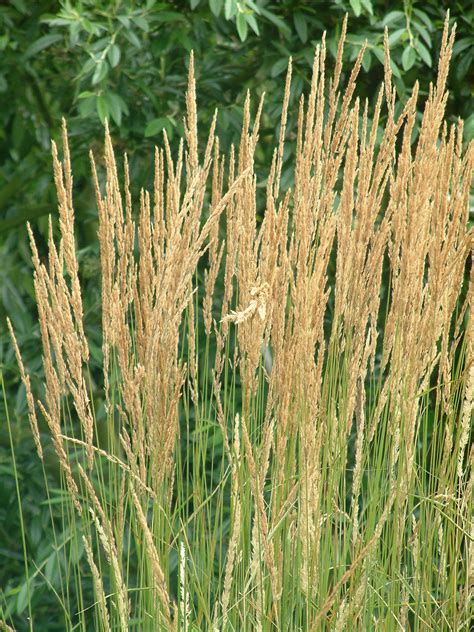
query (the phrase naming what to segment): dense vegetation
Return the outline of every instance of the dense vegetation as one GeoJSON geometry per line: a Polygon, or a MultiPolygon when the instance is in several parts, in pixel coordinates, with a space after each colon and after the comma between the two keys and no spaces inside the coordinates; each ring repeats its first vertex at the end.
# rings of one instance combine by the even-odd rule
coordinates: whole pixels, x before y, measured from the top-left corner
{"type": "MultiPolygon", "coordinates": [[[[392,3],[352,0],[348,2],[279,2],[220,0],[189,2],[58,2],[13,0],[0,6],[0,81],[2,121],[0,136],[0,356],[5,398],[0,404],[0,613],[19,630],[28,630],[28,615],[34,612],[35,630],[64,630],[57,592],[62,585],[58,551],[69,547],[71,522],[64,521],[65,492],[46,423],[39,424],[45,445],[44,470],[37,456],[28,421],[27,402],[4,317],[10,316],[36,396],[42,396],[43,372],[30,251],[25,223],[30,220],[42,261],[48,256],[48,213],[56,217],[57,201],[51,175],[50,138],[60,140],[62,115],[67,118],[74,173],[75,234],[83,295],[84,319],[88,337],[92,399],[98,415],[104,415],[103,386],[100,376],[102,357],[101,269],[97,233],[99,227],[88,153],[90,146],[98,159],[102,155],[103,123],[108,118],[115,151],[128,153],[132,196],[137,200],[141,186],[152,187],[154,171],[150,158],[164,128],[169,138],[173,157],[177,156],[179,138],[185,134],[183,122],[190,50],[195,52],[200,147],[205,146],[214,109],[218,107],[217,128],[221,151],[228,156],[232,144],[239,147],[246,91],[251,91],[253,116],[260,96],[266,92],[254,162],[258,183],[255,201],[258,227],[264,218],[265,190],[274,147],[278,144],[288,58],[293,59],[293,77],[288,100],[287,143],[281,166],[281,191],[294,184],[299,94],[309,92],[315,47],[327,30],[327,73],[332,72],[344,14],[350,14],[341,82],[346,87],[351,67],[366,38],[368,42],[355,94],[361,98],[361,121],[365,97],[369,102],[369,117],[373,114],[380,84],[384,82],[383,29],[388,26],[392,60],[392,80],[397,90],[396,118],[407,104],[415,81],[420,83],[412,142],[416,142],[430,81],[435,81],[445,10],[450,7],[457,29],[448,83],[449,93],[445,115],[449,125],[464,116],[464,147],[473,136],[472,87],[468,80],[472,55],[472,10],[469,3],[392,3]],[[16,483],[19,487],[22,511],[18,512],[16,483]],[[24,549],[29,560],[25,570],[24,549]]],[[[193,461],[204,460],[210,490],[222,471],[225,448],[223,436],[213,430],[212,463],[200,450],[207,450],[200,434],[193,461]]],[[[462,376],[452,396],[455,419],[462,401],[463,352],[459,351],[451,368],[462,376]]],[[[431,429],[440,412],[426,393],[425,440],[431,441],[431,429]]],[[[377,144],[381,139],[389,116],[384,108],[378,122],[377,144]]],[[[78,602],[90,603],[91,577],[78,602]]],[[[388,290],[388,270],[382,270],[382,298],[388,290]]],[[[240,408],[242,394],[238,383],[232,406],[240,408]]],[[[325,313],[325,335],[331,336],[332,319],[325,313]]],[[[334,260],[328,260],[328,275],[335,283],[334,260]]],[[[419,531],[432,517],[429,511],[419,519],[419,531]]],[[[216,294],[223,291],[223,276],[217,276],[216,294]]],[[[334,367],[333,382],[341,389],[340,375],[334,367]]],[[[430,469],[442,456],[430,454],[430,469]]],[[[201,282],[204,266],[197,267],[197,282],[201,282]]],[[[197,415],[189,402],[184,415],[197,415]]],[[[251,475],[251,459],[242,464],[251,475]]],[[[177,573],[178,556],[169,574],[177,573]]],[[[337,308],[329,297],[330,315],[337,308]]],[[[460,581],[450,566],[452,582],[460,581]]],[[[74,563],[73,551],[69,550],[68,563],[74,563]]],[[[429,462],[419,461],[420,473],[429,462]]],[[[381,504],[387,490],[379,491],[381,504]]],[[[57,220],[52,225],[58,235],[57,220]]]]}

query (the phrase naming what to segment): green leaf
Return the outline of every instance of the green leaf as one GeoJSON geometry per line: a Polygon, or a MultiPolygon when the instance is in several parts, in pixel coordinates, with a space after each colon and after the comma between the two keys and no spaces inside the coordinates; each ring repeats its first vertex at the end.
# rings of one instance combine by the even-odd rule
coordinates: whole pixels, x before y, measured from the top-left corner
{"type": "Polygon", "coordinates": [[[363,56],[362,61],[362,65],[365,72],[369,72],[371,67],[371,57],[370,50],[371,49],[367,48],[363,56]]]}
{"type": "Polygon", "coordinates": [[[224,10],[225,20],[229,20],[235,16],[237,12],[237,4],[235,0],[225,0],[225,6],[224,10]]]}
{"type": "Polygon", "coordinates": [[[8,45],[9,41],[9,35],[7,34],[5,34],[0,36],[0,51],[2,51],[6,49],[8,45]]]}
{"type": "Polygon", "coordinates": [[[294,13],[293,19],[295,28],[298,35],[303,44],[307,43],[308,31],[306,18],[303,13],[298,11],[294,13]]]}
{"type": "Polygon", "coordinates": [[[96,96],[86,97],[79,102],[78,107],[79,114],[81,118],[86,118],[91,115],[96,107],[96,96]]]}
{"type": "Polygon", "coordinates": [[[387,26],[402,19],[404,20],[405,16],[403,12],[398,10],[394,11],[392,11],[388,13],[382,21],[382,27],[387,26]]]}
{"type": "Polygon", "coordinates": [[[109,62],[111,67],[114,68],[117,66],[120,61],[121,53],[120,49],[118,45],[114,43],[110,47],[108,51],[108,56],[109,62]]]}
{"type": "Polygon", "coordinates": [[[222,8],[223,0],[209,0],[209,5],[212,13],[217,17],[220,13],[222,8]]]}
{"type": "Polygon", "coordinates": [[[275,41],[274,40],[273,45],[281,55],[283,57],[290,57],[291,53],[287,46],[284,45],[279,42],[275,41]]]}
{"type": "Polygon", "coordinates": [[[362,5],[370,15],[373,15],[373,9],[371,0],[361,0],[361,3],[362,5]]]}
{"type": "Polygon", "coordinates": [[[45,22],[51,26],[69,26],[71,23],[71,18],[58,18],[54,17],[56,18],[48,18],[40,21],[45,22]]]}
{"type": "Polygon", "coordinates": [[[142,16],[139,15],[132,18],[135,23],[139,28],[145,32],[149,32],[149,24],[147,20],[142,16]]]}
{"type": "Polygon", "coordinates": [[[418,41],[415,45],[417,51],[419,55],[426,65],[431,68],[432,66],[432,60],[431,55],[429,51],[425,45],[422,42],[418,41]]]}
{"type": "Polygon", "coordinates": [[[80,93],[77,98],[79,100],[88,98],[97,96],[96,95],[96,93],[88,90],[87,90],[80,93]]]}
{"type": "Polygon", "coordinates": [[[77,45],[79,41],[79,38],[81,29],[81,25],[79,22],[75,22],[70,25],[69,31],[69,35],[71,47],[73,47],[77,45]]]}
{"type": "Polygon", "coordinates": [[[287,69],[288,65],[288,59],[284,58],[280,59],[274,63],[271,69],[271,77],[274,78],[278,76],[284,72],[287,69]]]}
{"type": "Polygon", "coordinates": [[[455,69],[455,73],[457,80],[461,81],[465,78],[469,71],[472,61],[472,55],[468,54],[463,56],[458,60],[456,60],[455,69]]]}
{"type": "Polygon", "coordinates": [[[288,26],[283,20],[273,13],[262,7],[260,7],[260,11],[261,15],[267,19],[275,25],[282,33],[286,38],[291,38],[291,30],[288,26]]]}
{"type": "Polygon", "coordinates": [[[474,113],[467,118],[467,119],[464,124],[464,136],[467,142],[469,142],[473,139],[474,135],[474,113]]]}
{"type": "Polygon", "coordinates": [[[36,548],[41,540],[42,534],[42,530],[40,521],[34,520],[31,524],[29,528],[29,537],[32,545],[36,548]]]}
{"type": "Polygon", "coordinates": [[[99,35],[102,30],[104,30],[104,28],[101,24],[93,23],[89,20],[83,17],[81,21],[83,26],[88,33],[92,35],[99,35]]]}
{"type": "Polygon", "coordinates": [[[108,110],[112,118],[117,125],[120,126],[122,119],[122,112],[126,111],[126,107],[125,103],[121,97],[117,94],[111,91],[104,94],[107,105],[108,110]]]}
{"type": "Polygon", "coordinates": [[[431,31],[433,30],[433,25],[430,18],[429,17],[425,12],[417,8],[414,8],[413,11],[414,14],[421,19],[421,21],[425,24],[427,28],[431,31]]]}
{"type": "Polygon", "coordinates": [[[130,26],[130,20],[128,16],[124,15],[121,15],[117,16],[117,18],[123,25],[127,30],[130,26]]]}
{"type": "Polygon", "coordinates": [[[432,46],[432,42],[431,37],[427,29],[423,26],[417,22],[413,20],[412,23],[413,27],[417,30],[426,43],[429,48],[433,47],[432,46]]]}
{"type": "Polygon", "coordinates": [[[398,29],[389,35],[389,46],[391,47],[395,46],[402,37],[406,33],[406,29],[404,28],[400,28],[402,29],[398,29]]]}
{"type": "Polygon", "coordinates": [[[41,51],[49,47],[55,43],[63,39],[62,35],[58,34],[49,34],[41,37],[34,42],[26,49],[25,54],[25,58],[28,59],[34,56],[41,51]]]}
{"type": "Polygon", "coordinates": [[[10,2],[17,10],[18,11],[24,15],[26,15],[28,11],[24,1],[22,0],[10,0],[10,2]]]}
{"type": "Polygon", "coordinates": [[[84,76],[88,74],[94,70],[97,62],[95,58],[89,58],[84,64],[81,69],[80,74],[80,76],[84,76]]]}
{"type": "Polygon", "coordinates": [[[201,0],[190,0],[190,5],[192,10],[193,10],[199,5],[200,1],[201,0]]]}
{"type": "Polygon", "coordinates": [[[245,15],[243,13],[239,13],[236,20],[237,30],[240,38],[243,43],[246,40],[248,32],[248,23],[247,23],[245,15]]]}
{"type": "Polygon", "coordinates": [[[261,35],[260,34],[258,24],[254,15],[249,13],[246,17],[247,22],[257,36],[261,35]]]}
{"type": "Polygon", "coordinates": [[[128,41],[137,48],[141,48],[141,42],[140,40],[134,31],[130,30],[127,30],[123,32],[128,41]]]}
{"type": "Polygon", "coordinates": [[[457,56],[459,54],[465,50],[469,48],[474,47],[474,37],[469,37],[456,41],[453,47],[453,57],[457,56]]]}
{"type": "Polygon", "coordinates": [[[361,12],[361,4],[360,0],[350,0],[350,4],[356,17],[360,16],[361,12]]]}
{"type": "Polygon", "coordinates": [[[28,605],[28,584],[25,582],[22,586],[17,596],[16,605],[16,610],[18,615],[22,614],[28,605]]]}
{"type": "Polygon", "coordinates": [[[109,114],[108,104],[104,95],[99,95],[96,100],[96,110],[99,117],[103,125],[109,114]]]}
{"type": "Polygon", "coordinates": [[[49,582],[54,585],[58,579],[59,571],[57,559],[57,555],[53,553],[48,557],[45,565],[45,569],[44,573],[49,582]]]}
{"type": "Polygon", "coordinates": [[[414,48],[410,45],[405,48],[403,52],[401,60],[404,71],[410,70],[413,66],[416,60],[416,52],[414,48]]]}
{"type": "Polygon", "coordinates": [[[144,136],[148,138],[162,132],[163,129],[165,129],[169,137],[172,131],[172,125],[167,117],[160,117],[150,121],[147,125],[145,129],[144,136]]]}
{"type": "Polygon", "coordinates": [[[258,15],[262,14],[261,13],[261,7],[260,7],[251,0],[246,0],[245,4],[255,13],[258,15]]]}
{"type": "Polygon", "coordinates": [[[401,79],[401,74],[400,70],[398,66],[392,58],[390,61],[390,66],[393,74],[396,78],[401,79]]]}
{"type": "Polygon", "coordinates": [[[97,65],[92,78],[92,85],[96,85],[102,81],[106,76],[108,72],[108,64],[105,60],[101,60],[97,65]]]}

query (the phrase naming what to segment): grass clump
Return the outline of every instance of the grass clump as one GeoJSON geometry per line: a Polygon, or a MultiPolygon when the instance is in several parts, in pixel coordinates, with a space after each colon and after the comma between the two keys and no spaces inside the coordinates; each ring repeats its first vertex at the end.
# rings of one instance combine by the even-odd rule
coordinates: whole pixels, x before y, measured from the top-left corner
{"type": "Polygon", "coordinates": [[[15,344],[39,458],[46,440],[38,430],[45,422],[63,475],[62,521],[71,536],[60,557],[57,596],[64,615],[64,630],[136,631],[468,630],[472,555],[470,439],[474,390],[472,231],[468,227],[473,145],[462,148],[462,122],[450,127],[444,121],[445,83],[455,35],[445,25],[437,81],[427,96],[416,146],[413,142],[418,86],[403,106],[396,102],[386,37],[385,77],[370,124],[367,105],[354,97],[364,51],[362,47],[344,91],[339,87],[345,24],[332,79],[325,76],[326,40],[316,49],[310,95],[299,104],[293,185],[283,192],[281,182],[291,77],[290,61],[278,143],[265,185],[263,221],[257,222],[257,181],[254,164],[263,99],[252,123],[250,97],[245,102],[240,146],[222,156],[213,119],[206,146],[199,148],[193,57],[190,61],[185,138],[174,157],[167,140],[156,151],[153,192],[141,191],[138,211],[133,207],[126,156],[121,179],[108,129],[105,138],[105,186],[91,154],[99,218],[102,306],[102,374],[92,371],[74,235],[73,182],[65,127],[62,163],[53,144],[54,173],[59,202],[60,244],[50,235],[47,260],[41,259],[30,229],[45,378],[44,395],[36,400],[15,344]],[[91,392],[98,379],[103,384],[104,408],[95,406],[91,392]],[[386,122],[378,138],[379,121],[386,109],[386,122]]]}

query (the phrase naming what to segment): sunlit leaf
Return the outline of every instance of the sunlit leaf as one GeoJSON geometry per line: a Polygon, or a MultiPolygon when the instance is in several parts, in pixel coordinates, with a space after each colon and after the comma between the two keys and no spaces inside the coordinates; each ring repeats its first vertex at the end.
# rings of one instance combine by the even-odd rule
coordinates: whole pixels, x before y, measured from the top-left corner
{"type": "Polygon", "coordinates": [[[247,14],[246,17],[247,22],[257,36],[260,35],[259,27],[255,17],[253,14],[247,14]]]}
{"type": "Polygon", "coordinates": [[[248,31],[248,24],[246,18],[246,17],[243,13],[239,13],[237,16],[236,23],[238,33],[241,40],[243,42],[246,40],[248,31]]]}
{"type": "Polygon", "coordinates": [[[225,0],[225,4],[224,13],[226,20],[229,20],[236,15],[237,11],[237,4],[235,0],[225,0]]]}
{"type": "Polygon", "coordinates": [[[223,0],[209,0],[209,5],[212,12],[216,17],[219,15],[222,8],[223,2],[223,0]]]}

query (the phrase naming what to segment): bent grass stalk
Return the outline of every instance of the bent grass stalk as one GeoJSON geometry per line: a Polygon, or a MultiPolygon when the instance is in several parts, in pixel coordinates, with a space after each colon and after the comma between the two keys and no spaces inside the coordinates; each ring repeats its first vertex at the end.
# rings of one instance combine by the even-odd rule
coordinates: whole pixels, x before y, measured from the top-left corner
{"type": "Polygon", "coordinates": [[[70,502],[63,511],[75,546],[86,552],[83,560],[71,557],[62,579],[67,609],[66,630],[303,630],[467,630],[469,623],[469,572],[472,580],[472,449],[470,445],[473,395],[473,273],[465,274],[473,248],[473,230],[468,227],[469,190],[474,146],[462,147],[463,122],[449,127],[445,121],[446,79],[455,35],[445,22],[437,83],[428,94],[416,146],[412,141],[418,95],[418,86],[403,107],[396,107],[385,35],[385,75],[370,122],[368,104],[354,97],[364,49],[358,55],[344,93],[340,89],[345,22],[334,73],[327,90],[325,37],[315,52],[310,95],[301,97],[298,114],[293,187],[283,192],[281,178],[293,66],[288,67],[279,139],[267,180],[263,221],[256,221],[257,189],[254,160],[264,99],[252,124],[250,94],[246,97],[240,144],[222,156],[214,116],[205,148],[198,144],[194,59],[190,58],[184,140],[174,158],[165,133],[162,147],[156,149],[153,192],[141,191],[138,213],[132,203],[127,158],[121,178],[107,126],[105,136],[105,188],[90,154],[99,215],[102,297],[104,414],[94,409],[89,370],[89,349],[75,245],[72,171],[65,124],[63,130],[63,163],[53,145],[54,174],[59,203],[59,245],[50,230],[48,262],[41,262],[30,229],[45,378],[45,397],[36,401],[10,325],[39,458],[43,458],[37,418],[41,414],[48,425],[70,502]],[[86,582],[93,586],[94,602],[82,606],[86,582]],[[385,106],[388,114],[381,140],[376,135],[385,106]],[[107,434],[107,445],[99,441],[99,425],[107,434]]]}

